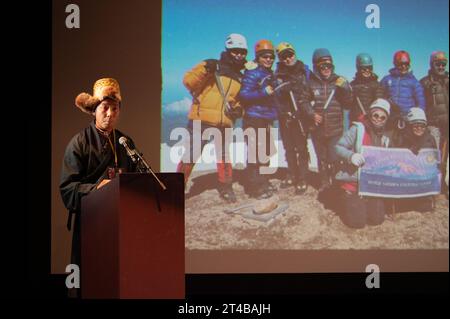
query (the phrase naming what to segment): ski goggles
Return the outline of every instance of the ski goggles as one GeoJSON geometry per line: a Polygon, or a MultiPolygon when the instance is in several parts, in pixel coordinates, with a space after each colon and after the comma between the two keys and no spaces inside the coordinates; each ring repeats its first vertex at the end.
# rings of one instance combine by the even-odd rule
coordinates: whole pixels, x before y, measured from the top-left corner
{"type": "Polygon", "coordinates": [[[319,65],[319,69],[321,70],[332,69],[333,65],[330,63],[323,63],[319,65]]]}
{"type": "Polygon", "coordinates": [[[437,67],[446,67],[447,63],[446,62],[438,61],[439,62],[434,62],[434,66],[437,67]]]}
{"type": "Polygon", "coordinates": [[[403,67],[408,68],[410,67],[410,63],[408,62],[401,62],[395,65],[398,67],[403,67]]]}
{"type": "Polygon", "coordinates": [[[279,55],[279,59],[282,60],[289,59],[287,58],[292,58],[295,54],[291,51],[286,51],[288,52],[283,52],[279,55]]]}
{"type": "Polygon", "coordinates": [[[247,51],[246,49],[238,48],[234,48],[229,50],[232,54],[237,55],[245,55],[243,56],[247,55],[247,51]]]}
{"type": "Polygon", "coordinates": [[[361,66],[360,69],[360,71],[365,72],[370,72],[368,71],[372,72],[373,68],[372,66],[361,66]]]}

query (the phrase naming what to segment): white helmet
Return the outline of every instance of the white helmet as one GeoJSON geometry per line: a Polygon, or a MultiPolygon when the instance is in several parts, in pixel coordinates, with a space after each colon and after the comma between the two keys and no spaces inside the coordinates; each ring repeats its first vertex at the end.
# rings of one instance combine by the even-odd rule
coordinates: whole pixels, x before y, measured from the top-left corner
{"type": "Polygon", "coordinates": [[[380,98],[378,98],[370,105],[370,109],[375,108],[379,108],[383,110],[388,114],[386,115],[390,115],[390,104],[387,100],[380,98]]]}
{"type": "Polygon", "coordinates": [[[225,45],[226,49],[234,49],[236,48],[248,50],[247,43],[245,37],[239,34],[233,34],[235,33],[231,34],[226,38],[225,45]]]}
{"type": "Polygon", "coordinates": [[[427,124],[427,120],[425,112],[421,108],[417,107],[414,107],[410,109],[407,115],[407,119],[408,123],[412,124],[413,123],[422,123],[427,124]]]}

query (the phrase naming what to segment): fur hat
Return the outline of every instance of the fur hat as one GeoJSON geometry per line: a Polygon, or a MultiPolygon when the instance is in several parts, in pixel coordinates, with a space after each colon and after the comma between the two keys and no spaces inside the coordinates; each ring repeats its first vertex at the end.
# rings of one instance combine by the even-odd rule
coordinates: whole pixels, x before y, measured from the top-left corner
{"type": "Polygon", "coordinates": [[[81,93],[76,97],[75,101],[75,105],[82,111],[86,113],[90,114],[95,111],[96,107],[104,100],[108,98],[117,101],[121,103],[122,99],[121,97],[119,84],[116,79],[110,78],[103,78],[96,81],[93,88],[93,95],[86,93],[81,93]]]}

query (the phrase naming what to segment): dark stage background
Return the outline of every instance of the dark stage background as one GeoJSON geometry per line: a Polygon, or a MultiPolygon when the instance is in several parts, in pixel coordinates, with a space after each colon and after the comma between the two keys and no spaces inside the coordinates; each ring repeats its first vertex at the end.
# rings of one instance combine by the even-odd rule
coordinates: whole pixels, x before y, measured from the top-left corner
{"type": "Polygon", "coordinates": [[[160,53],[161,15],[161,4],[157,1],[135,0],[130,1],[112,0],[100,0],[62,1],[53,1],[52,28],[52,155],[51,206],[52,216],[51,239],[52,273],[64,273],[65,266],[69,263],[71,236],[66,227],[67,212],[61,200],[58,189],[61,166],[65,147],[73,136],[89,124],[93,118],[76,108],[74,102],[77,95],[82,92],[92,93],[93,84],[98,79],[104,77],[113,77],[119,81],[123,100],[120,121],[118,128],[133,138],[138,147],[155,170],[159,170],[160,127],[161,63],[160,53]],[[68,15],[65,11],[66,5],[76,3],[80,9],[80,29],[66,29],[65,20],[68,15]]]}

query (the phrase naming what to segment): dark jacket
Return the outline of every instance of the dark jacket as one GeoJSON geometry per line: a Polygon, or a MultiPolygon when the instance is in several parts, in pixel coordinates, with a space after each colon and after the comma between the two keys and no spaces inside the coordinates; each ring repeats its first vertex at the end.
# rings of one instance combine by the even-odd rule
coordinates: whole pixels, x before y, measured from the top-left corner
{"type": "Polygon", "coordinates": [[[311,75],[311,76],[306,89],[302,92],[300,100],[300,108],[308,113],[312,120],[313,113],[317,113],[323,115],[324,119],[322,124],[317,129],[326,137],[340,136],[343,132],[343,108],[349,108],[352,102],[352,93],[350,85],[348,83],[342,88],[338,88],[336,85],[336,80],[340,77],[334,73],[326,80],[322,79],[315,70],[311,75]],[[327,100],[333,90],[335,90],[335,93],[326,111],[324,111],[324,107],[327,100]]]}
{"type": "MultiPolygon", "coordinates": [[[[95,126],[95,122],[93,120],[90,125],[72,138],[67,147],[64,156],[60,180],[60,192],[65,206],[69,211],[69,215],[67,226],[69,230],[72,228],[72,215],[75,214],[75,220],[72,238],[71,263],[81,265],[81,198],[86,195],[95,190],[97,186],[103,179],[107,178],[107,173],[108,167],[113,167],[115,161],[112,149],[107,138],[98,132],[95,126]]],[[[119,137],[126,136],[121,132],[115,129],[115,145],[118,167],[122,168],[124,172],[136,172],[136,166],[128,156],[124,147],[118,143],[119,137]]],[[[134,142],[128,137],[130,147],[134,148],[134,142]]]]}
{"type": "Polygon", "coordinates": [[[298,60],[294,66],[287,66],[282,63],[278,62],[275,74],[274,72],[277,87],[281,87],[276,93],[277,108],[280,114],[289,113],[287,112],[294,113],[290,91],[292,92],[297,104],[297,109],[299,106],[299,101],[301,93],[305,88],[309,79],[311,71],[309,69],[302,61],[298,60]]]}
{"type": "Polygon", "coordinates": [[[417,136],[413,134],[412,129],[408,126],[397,135],[395,137],[393,141],[393,146],[399,148],[403,148],[410,149],[413,153],[417,155],[420,149],[427,148],[437,149],[436,139],[431,135],[428,129],[425,132],[421,137],[417,137],[417,136]]]}
{"type": "MultiPolygon", "coordinates": [[[[114,155],[107,138],[100,134],[95,126],[94,120],[89,126],[72,138],[66,148],[64,156],[59,186],[62,199],[66,208],[71,212],[79,213],[81,206],[81,198],[96,189],[97,185],[105,178],[107,178],[107,167],[114,167],[114,155]]],[[[115,146],[117,154],[118,166],[128,172],[136,172],[136,166],[128,156],[124,147],[118,143],[120,137],[125,136],[122,132],[115,130],[115,146]]],[[[133,141],[128,136],[130,147],[134,147],[133,141]]]]}
{"type": "Polygon", "coordinates": [[[429,124],[434,126],[441,127],[448,127],[449,111],[449,77],[448,72],[443,76],[440,77],[432,73],[431,69],[427,76],[426,76],[420,80],[425,92],[426,104],[426,109],[427,117],[429,124]]]}
{"type": "Polygon", "coordinates": [[[266,93],[265,89],[269,84],[273,89],[275,85],[272,70],[263,67],[259,65],[255,68],[246,70],[243,77],[241,89],[239,95],[240,100],[245,110],[245,117],[250,117],[271,120],[275,120],[277,117],[277,113],[274,96],[271,96],[266,93]]]}
{"type": "Polygon", "coordinates": [[[411,107],[419,107],[425,110],[425,100],[423,88],[419,81],[415,77],[412,72],[402,75],[396,68],[392,68],[389,72],[390,74],[386,76],[380,81],[386,93],[389,100],[397,106],[399,107],[402,115],[406,115],[411,107]]]}
{"type": "Polygon", "coordinates": [[[359,72],[357,72],[354,79],[351,83],[352,90],[353,94],[353,102],[350,111],[350,120],[353,121],[357,120],[362,113],[362,112],[357,99],[358,98],[362,105],[362,106],[366,113],[368,113],[371,103],[378,98],[385,98],[384,90],[378,80],[378,76],[375,74],[368,78],[361,76],[359,72]]]}

